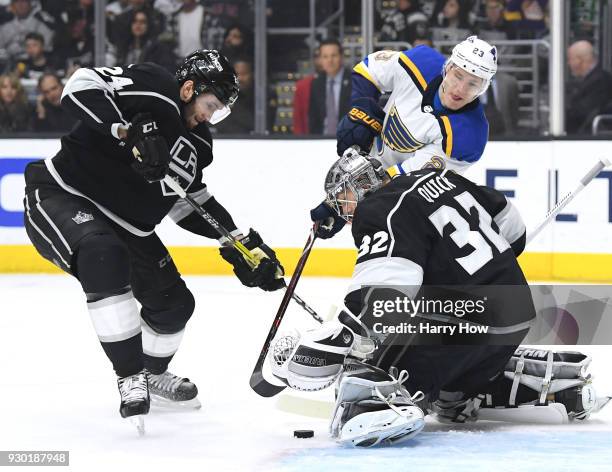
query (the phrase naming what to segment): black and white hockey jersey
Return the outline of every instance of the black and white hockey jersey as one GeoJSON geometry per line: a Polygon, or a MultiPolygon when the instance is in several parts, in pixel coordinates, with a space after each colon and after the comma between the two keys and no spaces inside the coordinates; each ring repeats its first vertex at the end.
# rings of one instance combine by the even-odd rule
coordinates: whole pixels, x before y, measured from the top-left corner
{"type": "MultiPolygon", "coordinates": [[[[148,183],[130,167],[135,158],[118,137],[117,131],[119,124],[127,125],[137,113],[150,113],[157,122],[161,133],[167,141],[171,157],[169,175],[178,179],[182,187],[201,204],[211,205],[221,223],[231,231],[236,229],[227,212],[211,197],[202,181],[202,170],[212,162],[212,139],[206,123],[202,123],[190,131],[186,128],[181,115],[183,105],[179,95],[179,86],[171,74],[155,64],[147,63],[121,67],[84,68],[77,70],[64,87],[61,104],[81,120],[70,133],[62,138],[62,148],[56,156],[44,162],[57,184],[67,191],[90,199],[108,218],[139,237],[151,234],[156,226],[168,213],[176,221],[184,220],[191,212],[190,207],[162,182],[148,183]]],[[[211,237],[217,237],[213,231],[196,231],[211,237]]]]}
{"type": "MultiPolygon", "coordinates": [[[[363,309],[364,287],[381,286],[409,287],[410,297],[428,286],[461,286],[465,287],[500,286],[519,286],[520,296],[526,295],[527,309],[507,321],[519,323],[533,319],[532,305],[528,293],[526,280],[516,259],[525,246],[525,225],[516,208],[497,190],[477,185],[453,171],[427,169],[396,177],[389,183],[360,202],[356,208],[352,225],[352,233],[359,253],[346,301],[348,307],[356,314],[363,309]]],[[[503,296],[512,296],[511,291],[503,296]]]]}

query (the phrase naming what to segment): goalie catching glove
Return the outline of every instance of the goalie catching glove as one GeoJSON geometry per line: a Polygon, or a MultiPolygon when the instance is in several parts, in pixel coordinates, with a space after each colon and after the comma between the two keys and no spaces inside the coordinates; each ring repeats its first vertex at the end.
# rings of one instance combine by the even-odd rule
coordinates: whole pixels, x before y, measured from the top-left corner
{"type": "Polygon", "coordinates": [[[148,113],[139,113],[133,117],[131,124],[127,131],[127,135],[125,141],[127,146],[132,152],[136,160],[132,164],[133,170],[144,177],[149,182],[153,182],[163,180],[168,171],[170,160],[170,155],[167,143],[164,137],[160,135],[157,123],[153,117],[148,113]]]}
{"type": "Polygon", "coordinates": [[[301,335],[295,335],[283,336],[276,342],[271,350],[269,359],[272,369],[272,373],[290,387],[297,390],[308,391],[315,391],[324,389],[330,386],[342,372],[346,358],[350,354],[364,354],[355,352],[355,348],[359,345],[361,340],[368,339],[368,329],[347,310],[342,310],[336,320],[325,323],[320,327],[314,330],[310,330],[301,335]]]}
{"type": "Polygon", "coordinates": [[[380,135],[385,117],[385,113],[381,107],[371,98],[363,97],[354,101],[349,112],[342,118],[338,125],[336,134],[337,140],[337,152],[338,156],[342,156],[346,150],[350,147],[358,146],[363,152],[369,152],[375,137],[380,135]]]}
{"type": "Polygon", "coordinates": [[[251,287],[258,287],[266,291],[274,291],[282,288],[286,285],[283,278],[284,270],[275,253],[271,248],[264,244],[259,234],[251,228],[248,235],[239,240],[255,257],[257,264],[254,268],[241,252],[233,246],[229,246],[220,248],[220,253],[223,258],[233,266],[233,271],[244,286],[251,287]]]}

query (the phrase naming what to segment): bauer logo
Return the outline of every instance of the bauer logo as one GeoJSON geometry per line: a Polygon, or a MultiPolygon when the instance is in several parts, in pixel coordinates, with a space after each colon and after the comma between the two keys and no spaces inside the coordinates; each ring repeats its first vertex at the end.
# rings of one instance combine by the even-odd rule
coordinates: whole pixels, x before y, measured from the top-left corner
{"type": "Polygon", "coordinates": [[[25,182],[24,181],[23,173],[28,163],[38,159],[39,158],[17,158],[10,157],[6,158],[0,158],[0,227],[23,227],[23,203],[25,182]]]}

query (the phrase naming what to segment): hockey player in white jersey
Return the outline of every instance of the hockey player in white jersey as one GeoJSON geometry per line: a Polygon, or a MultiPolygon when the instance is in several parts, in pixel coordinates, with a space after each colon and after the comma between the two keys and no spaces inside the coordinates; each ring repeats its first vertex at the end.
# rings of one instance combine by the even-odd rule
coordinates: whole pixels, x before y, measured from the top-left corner
{"type": "Polygon", "coordinates": [[[370,154],[381,161],[386,169],[393,167],[392,172],[401,173],[426,167],[443,168],[461,172],[481,157],[488,139],[488,124],[478,97],[486,92],[497,69],[497,52],[495,47],[473,36],[455,46],[449,59],[434,49],[424,46],[401,52],[380,51],[370,54],[354,68],[352,79],[352,109],[339,125],[337,136],[339,156],[347,147],[358,145],[363,150],[369,150],[374,138],[376,143],[370,154]],[[360,111],[375,117],[384,117],[379,132],[371,128],[374,132],[369,141],[362,136],[356,137],[352,129],[368,124],[359,119],[360,111]],[[376,103],[382,93],[391,93],[383,110],[376,103]]]}
{"type": "Polygon", "coordinates": [[[604,405],[610,398],[597,399],[587,369],[591,358],[578,352],[557,352],[518,348],[536,315],[527,282],[516,259],[525,247],[525,226],[517,210],[499,191],[475,184],[456,173],[438,169],[421,169],[390,179],[378,161],[350,150],[331,167],[325,182],[328,206],[350,224],[358,255],[349,289],[337,319],[302,335],[281,337],[271,351],[272,372],[294,390],[314,391],[328,387],[337,380],[336,402],[330,425],[331,436],[340,442],[361,447],[398,444],[415,436],[424,426],[425,413],[435,414],[441,421],[460,422],[481,419],[517,422],[565,423],[573,419],[584,419],[604,405]],[[372,311],[393,301],[433,299],[432,295],[441,295],[446,301],[484,300],[483,309],[470,312],[417,310],[412,316],[395,312],[395,303],[383,313],[372,311]],[[486,327],[486,334],[465,334],[452,328],[462,324],[486,327]],[[398,331],[408,324],[415,330],[398,331]]]}
{"type": "MultiPolygon", "coordinates": [[[[402,52],[382,51],[372,53],[354,67],[352,78],[352,98],[350,111],[340,122],[337,129],[337,152],[339,156],[349,147],[359,148],[379,160],[390,175],[403,174],[410,171],[425,168],[448,169],[460,173],[481,158],[488,139],[488,123],[478,97],[486,92],[497,69],[497,49],[486,42],[472,36],[455,46],[449,59],[426,45],[402,52]],[[384,109],[379,106],[378,101],[382,94],[390,94],[384,109]]],[[[312,211],[313,220],[323,222],[317,234],[322,238],[329,238],[342,228],[343,224],[324,204],[312,211]]]]}

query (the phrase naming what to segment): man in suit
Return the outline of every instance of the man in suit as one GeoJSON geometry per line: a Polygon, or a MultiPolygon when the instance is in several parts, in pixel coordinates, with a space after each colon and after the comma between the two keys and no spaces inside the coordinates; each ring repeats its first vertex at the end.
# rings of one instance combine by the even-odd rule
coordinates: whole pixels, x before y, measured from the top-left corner
{"type": "Polygon", "coordinates": [[[486,93],[479,98],[484,106],[485,115],[489,123],[489,136],[515,135],[518,122],[519,108],[519,91],[517,79],[508,73],[498,72],[495,77],[486,93]]]}
{"type": "Polygon", "coordinates": [[[309,105],[309,133],[314,134],[321,134],[335,137],[338,120],[348,112],[351,92],[350,72],[343,66],[343,52],[341,44],[336,40],[329,39],[321,42],[319,49],[320,63],[323,72],[317,75],[312,84],[309,105]]]}
{"type": "Polygon", "coordinates": [[[594,117],[601,112],[612,99],[612,78],[611,74],[603,70],[596,57],[592,44],[583,39],[572,44],[567,50],[568,63],[571,73],[577,80],[574,86],[570,91],[566,111],[566,128],[568,133],[574,133],[587,132],[594,117]]]}

